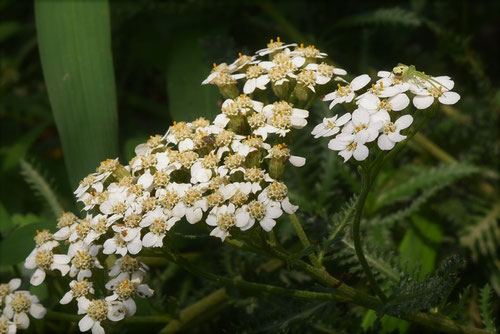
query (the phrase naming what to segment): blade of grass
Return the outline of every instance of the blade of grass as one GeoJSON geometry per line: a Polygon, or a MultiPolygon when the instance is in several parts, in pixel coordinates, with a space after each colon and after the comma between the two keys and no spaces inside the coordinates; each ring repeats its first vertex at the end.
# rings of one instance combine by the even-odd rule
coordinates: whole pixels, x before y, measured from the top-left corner
{"type": "Polygon", "coordinates": [[[107,158],[115,158],[118,154],[118,140],[116,94],[112,59],[109,5],[106,0],[81,1],[77,0],[56,1],[48,0],[35,0],[35,15],[40,56],[49,98],[64,152],[65,161],[71,185],[76,187],[80,179],[95,169],[99,162],[107,158]]]}

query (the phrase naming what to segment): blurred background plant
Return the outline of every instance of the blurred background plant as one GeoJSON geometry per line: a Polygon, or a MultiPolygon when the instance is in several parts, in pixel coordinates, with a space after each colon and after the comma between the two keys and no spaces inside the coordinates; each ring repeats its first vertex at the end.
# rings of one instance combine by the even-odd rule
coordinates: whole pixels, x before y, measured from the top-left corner
{"type": "MultiPolygon", "coordinates": [[[[432,75],[451,74],[463,99],[456,106],[442,107],[439,114],[398,158],[383,169],[366,204],[363,231],[370,262],[382,282],[390,281],[402,290],[413,280],[428,282],[442,274],[438,266],[451,252],[464,256],[467,265],[452,283],[449,294],[436,308],[461,322],[494,328],[493,314],[498,313],[500,290],[500,200],[498,196],[500,91],[499,2],[426,0],[373,2],[293,1],[117,1],[64,2],[0,0],[0,109],[1,129],[0,280],[25,275],[22,262],[32,248],[34,231],[54,227],[60,210],[78,210],[71,193],[80,179],[106,158],[120,157],[124,163],[133,156],[133,149],[151,135],[164,133],[173,120],[191,120],[202,115],[212,120],[222,102],[215,87],[200,86],[213,64],[233,60],[237,54],[259,49],[277,35],[284,41],[311,44],[328,53],[334,62],[351,73],[369,73],[373,78],[378,70],[389,70],[398,63],[412,64],[432,75]]],[[[275,296],[259,296],[230,288],[221,289],[186,272],[172,263],[151,263],[155,297],[137,308],[141,314],[168,313],[179,319],[168,324],[164,332],[287,332],[324,333],[381,332],[420,333],[422,328],[386,315],[377,321],[376,313],[358,307],[330,302],[306,302],[275,296]],[[210,310],[191,319],[184,317],[185,310],[207,295],[215,294],[210,310]]],[[[296,153],[309,159],[305,168],[289,170],[288,183],[293,202],[299,205],[304,224],[315,244],[319,244],[329,270],[352,285],[366,285],[344,223],[349,218],[349,207],[341,206],[361,187],[353,167],[309,136],[311,128],[330,112],[320,101],[311,108],[310,126],[295,139],[296,153]],[[325,230],[339,232],[325,239],[325,230]]],[[[198,233],[196,229],[171,238],[193,260],[227,276],[258,277],[260,281],[297,288],[311,284],[308,277],[279,262],[262,264],[267,259],[247,254],[198,233]]],[[[32,325],[31,331],[74,332],[77,327],[61,327],[50,316],[32,325]]],[[[278,225],[277,235],[282,243],[292,243],[293,229],[285,223],[278,225]]],[[[34,288],[49,309],[58,310],[57,300],[49,298],[49,287],[34,288]]],[[[113,328],[116,332],[134,332],[139,328],[157,331],[162,324],[130,325],[113,328]]],[[[392,305],[391,315],[404,312],[407,305],[392,305]]],[[[425,283],[432,294],[444,287],[425,283]]]]}

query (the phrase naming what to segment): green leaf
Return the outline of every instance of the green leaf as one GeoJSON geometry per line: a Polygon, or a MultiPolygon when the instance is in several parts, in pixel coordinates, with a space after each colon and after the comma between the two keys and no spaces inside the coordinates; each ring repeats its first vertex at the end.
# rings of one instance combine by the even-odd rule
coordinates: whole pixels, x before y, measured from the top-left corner
{"type": "Polygon", "coordinates": [[[109,3],[105,0],[84,1],[74,0],[59,1],[45,0],[36,0],[35,5],[35,14],[39,48],[44,76],[53,113],[62,143],[66,165],[72,186],[76,187],[79,180],[95,169],[100,161],[118,156],[117,110],[111,46],[109,3]]]}
{"type": "Polygon", "coordinates": [[[435,267],[437,253],[437,249],[442,241],[442,230],[440,226],[420,216],[413,216],[411,225],[400,244],[399,249],[403,261],[407,260],[407,271],[413,271],[419,268],[420,270],[420,279],[431,273],[435,267]]]}
{"type": "Polygon", "coordinates": [[[20,30],[21,26],[18,22],[4,22],[0,23],[0,43],[3,42],[15,34],[20,30]]]}
{"type": "Polygon", "coordinates": [[[191,121],[201,116],[213,120],[216,114],[220,112],[217,103],[219,96],[216,88],[211,85],[206,85],[202,86],[201,82],[208,76],[210,69],[207,65],[203,50],[198,41],[192,34],[181,34],[176,42],[174,42],[167,65],[166,78],[170,114],[173,120],[180,121],[191,121]]]}
{"type": "Polygon", "coordinates": [[[35,247],[35,243],[33,239],[37,230],[43,230],[44,228],[48,228],[47,222],[41,221],[39,217],[32,215],[23,216],[17,215],[13,217],[13,222],[20,225],[10,233],[3,239],[0,242],[0,254],[3,254],[0,258],[0,265],[12,265],[24,261],[25,259],[33,249],[35,247]]]}

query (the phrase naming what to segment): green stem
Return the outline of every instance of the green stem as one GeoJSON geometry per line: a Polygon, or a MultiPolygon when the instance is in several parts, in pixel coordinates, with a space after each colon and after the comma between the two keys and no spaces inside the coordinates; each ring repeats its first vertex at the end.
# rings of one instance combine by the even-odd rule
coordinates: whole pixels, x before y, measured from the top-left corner
{"type": "MultiPolygon", "coordinates": [[[[311,245],[304,230],[303,229],[300,222],[298,218],[295,214],[292,214],[289,216],[291,221],[294,228],[295,229],[300,241],[304,247],[305,248],[311,247],[311,245]]],[[[312,264],[316,267],[323,267],[314,253],[310,253],[308,256],[312,264]]]]}
{"type": "Polygon", "coordinates": [[[341,300],[335,294],[292,289],[288,289],[266,284],[256,283],[243,280],[239,278],[230,278],[211,273],[203,270],[192,264],[181,256],[180,256],[171,252],[169,254],[176,263],[195,275],[213,281],[222,285],[227,285],[236,287],[261,293],[268,293],[300,298],[311,299],[334,300],[341,300]]]}
{"type": "Polygon", "coordinates": [[[192,322],[195,319],[203,315],[209,311],[222,304],[226,303],[227,299],[226,289],[222,288],[215,291],[207,296],[192,304],[180,311],[178,319],[174,319],[167,324],[159,333],[164,334],[168,334],[175,333],[183,329],[187,324],[192,322]]]}
{"type": "Polygon", "coordinates": [[[364,271],[373,290],[379,298],[383,301],[387,300],[387,298],[382,291],[379,286],[374,276],[371,271],[364,254],[361,243],[360,230],[360,226],[361,218],[365,202],[371,187],[372,181],[370,177],[370,170],[361,169],[361,190],[356,207],[355,215],[352,227],[352,236],[354,244],[356,254],[361,265],[364,271]]]}

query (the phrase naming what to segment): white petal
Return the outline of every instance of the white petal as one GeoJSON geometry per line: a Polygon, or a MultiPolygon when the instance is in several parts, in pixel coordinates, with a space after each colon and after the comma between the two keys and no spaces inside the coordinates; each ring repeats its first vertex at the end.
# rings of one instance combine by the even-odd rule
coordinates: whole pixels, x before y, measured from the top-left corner
{"type": "Polygon", "coordinates": [[[363,74],[353,79],[350,85],[353,90],[356,91],[362,88],[368,84],[371,80],[371,79],[368,74],[363,74]]]}
{"type": "Polygon", "coordinates": [[[340,153],[338,154],[344,158],[344,162],[348,161],[352,156],[352,151],[343,150],[339,152],[340,153]]]}
{"type": "Polygon", "coordinates": [[[245,227],[248,223],[250,219],[249,213],[245,211],[243,211],[236,214],[236,223],[235,225],[240,228],[245,227]]]}
{"type": "Polygon", "coordinates": [[[64,304],[68,304],[73,299],[73,295],[71,291],[68,291],[63,297],[60,301],[60,303],[64,305],[64,304]]]}
{"type": "Polygon", "coordinates": [[[353,153],[354,158],[359,161],[363,161],[364,160],[368,157],[369,151],[367,147],[367,146],[358,144],[356,149],[353,153]]]}
{"type": "Polygon", "coordinates": [[[412,123],[413,121],[413,117],[410,115],[403,115],[405,116],[401,116],[395,123],[396,128],[399,130],[405,129],[409,127],[412,123]]]}
{"type": "Polygon", "coordinates": [[[45,315],[47,311],[43,306],[37,303],[32,303],[29,311],[32,316],[36,319],[42,319],[45,315]]]}
{"type": "Polygon", "coordinates": [[[21,283],[21,279],[17,278],[16,278],[9,280],[9,287],[11,291],[15,291],[16,290],[20,287],[21,283]]]}
{"type": "Polygon", "coordinates": [[[254,79],[248,79],[245,83],[243,88],[243,92],[248,95],[249,94],[253,93],[255,89],[256,85],[256,80],[254,79]]]}
{"type": "Polygon", "coordinates": [[[368,123],[370,119],[370,114],[366,111],[362,109],[357,109],[353,112],[352,116],[352,120],[355,125],[365,124],[369,124],[368,123]]]}
{"type": "Polygon", "coordinates": [[[100,322],[96,321],[94,323],[92,327],[92,334],[105,334],[105,330],[104,329],[100,324],[100,322]]]}
{"type": "Polygon", "coordinates": [[[28,328],[30,323],[29,318],[26,313],[22,312],[23,313],[16,313],[13,320],[19,328],[24,329],[28,328]]]}
{"type": "Polygon", "coordinates": [[[460,100],[460,96],[458,93],[454,92],[444,92],[438,99],[440,103],[447,105],[452,105],[456,103],[460,100]]]}
{"type": "Polygon", "coordinates": [[[413,103],[416,108],[419,109],[426,109],[433,104],[434,100],[434,97],[430,96],[416,95],[413,99],[413,103]]]}
{"type": "Polygon", "coordinates": [[[410,101],[407,95],[403,93],[397,95],[392,97],[388,100],[391,106],[392,110],[396,111],[400,111],[404,109],[409,105],[410,101]]]}
{"type": "Polygon", "coordinates": [[[365,109],[377,109],[380,103],[380,99],[375,95],[371,94],[369,94],[364,96],[358,101],[359,106],[365,109]]]}
{"type": "Polygon", "coordinates": [[[41,284],[44,280],[46,276],[46,275],[45,271],[39,268],[33,273],[33,274],[30,280],[30,283],[35,286],[37,286],[41,284]]]}
{"type": "Polygon", "coordinates": [[[381,150],[391,150],[395,145],[395,143],[390,140],[389,139],[387,135],[383,134],[378,137],[378,139],[377,144],[381,150]]]}
{"type": "Polygon", "coordinates": [[[190,224],[194,224],[198,222],[202,219],[203,213],[201,209],[200,208],[192,209],[194,208],[189,208],[186,212],[186,219],[190,224]]]}
{"type": "Polygon", "coordinates": [[[301,167],[305,165],[306,159],[307,158],[296,156],[291,155],[289,159],[290,163],[294,166],[297,167],[301,167]]]}
{"type": "Polygon", "coordinates": [[[261,227],[267,232],[271,231],[276,224],[276,221],[270,218],[265,217],[260,223],[261,227]]]}
{"type": "Polygon", "coordinates": [[[289,214],[291,214],[295,213],[298,208],[298,206],[292,205],[290,202],[288,197],[287,197],[281,202],[281,206],[284,211],[289,214]]]}
{"type": "Polygon", "coordinates": [[[123,301],[123,305],[124,305],[127,312],[127,316],[133,316],[136,312],[136,305],[135,301],[131,298],[130,298],[123,301]]]}
{"type": "Polygon", "coordinates": [[[194,148],[194,144],[192,140],[188,138],[183,140],[178,144],[179,153],[180,151],[181,153],[186,151],[193,150],[194,148]]]}
{"type": "Polygon", "coordinates": [[[83,332],[87,331],[92,328],[93,324],[94,326],[94,321],[89,315],[85,315],[79,322],[79,328],[81,332],[83,332]]]}

